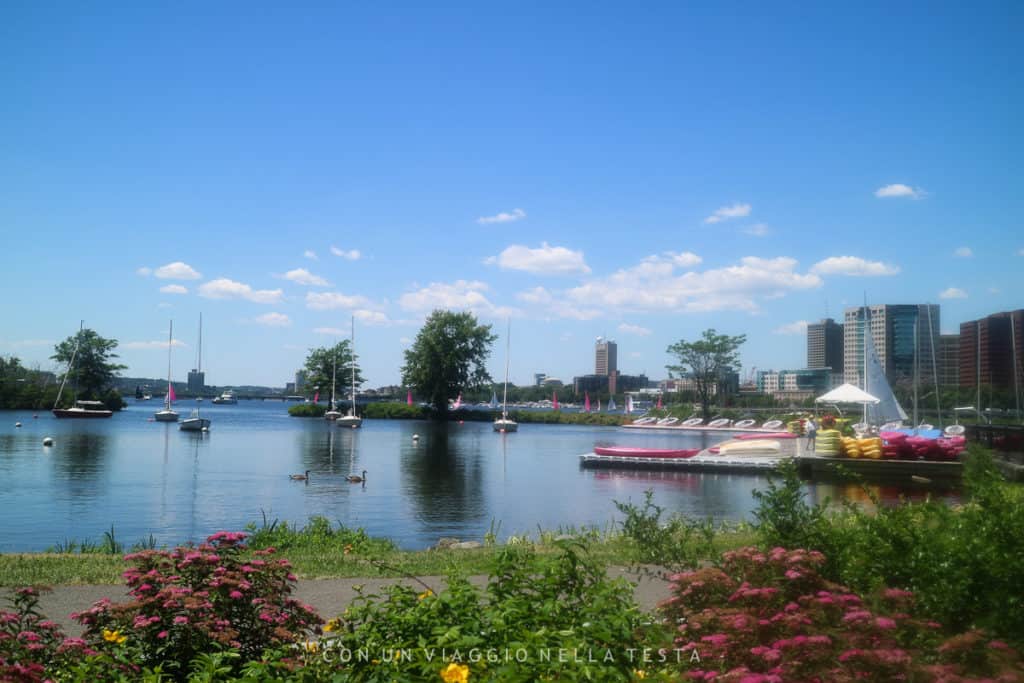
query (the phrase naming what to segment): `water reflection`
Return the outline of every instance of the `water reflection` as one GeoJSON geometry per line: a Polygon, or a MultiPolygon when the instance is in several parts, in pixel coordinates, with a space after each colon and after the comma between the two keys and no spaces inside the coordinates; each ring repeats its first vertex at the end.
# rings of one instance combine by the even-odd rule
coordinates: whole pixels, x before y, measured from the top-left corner
{"type": "Polygon", "coordinates": [[[424,423],[419,425],[419,440],[407,439],[402,443],[400,457],[402,491],[415,508],[418,519],[434,523],[452,523],[467,519],[478,520],[486,515],[486,479],[481,460],[480,430],[466,431],[459,425],[424,423]]]}
{"type": "Polygon", "coordinates": [[[108,451],[112,439],[107,433],[66,433],[60,437],[53,451],[52,463],[57,480],[67,482],[68,492],[73,497],[94,495],[95,491],[94,487],[105,475],[108,451]]]}
{"type": "Polygon", "coordinates": [[[845,501],[853,503],[868,511],[874,511],[880,505],[889,507],[910,501],[919,502],[931,499],[940,499],[949,503],[956,503],[961,501],[961,488],[959,482],[939,480],[928,484],[884,484],[869,482],[862,483],[846,481],[828,480],[814,482],[808,485],[808,496],[812,504],[827,504],[837,508],[845,501]]]}

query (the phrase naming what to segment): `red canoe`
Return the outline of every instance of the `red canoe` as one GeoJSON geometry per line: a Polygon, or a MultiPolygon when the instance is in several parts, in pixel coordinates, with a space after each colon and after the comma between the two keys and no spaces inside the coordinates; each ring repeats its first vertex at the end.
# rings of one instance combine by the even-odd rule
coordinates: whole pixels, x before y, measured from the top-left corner
{"type": "Polygon", "coordinates": [[[602,447],[594,446],[594,454],[607,456],[653,458],[689,458],[699,453],[701,449],[657,449],[634,447],[622,447],[618,446],[606,447],[602,447]]]}

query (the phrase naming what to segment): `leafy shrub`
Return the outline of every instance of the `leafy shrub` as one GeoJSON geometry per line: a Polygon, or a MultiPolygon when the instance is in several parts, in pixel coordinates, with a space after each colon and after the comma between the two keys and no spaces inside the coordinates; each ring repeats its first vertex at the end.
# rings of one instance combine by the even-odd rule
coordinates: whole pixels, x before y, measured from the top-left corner
{"type": "Polygon", "coordinates": [[[327,411],[327,406],[315,403],[301,403],[288,407],[288,415],[295,417],[323,417],[327,411]]]}
{"type": "Polygon", "coordinates": [[[617,508],[624,516],[622,527],[623,533],[633,544],[638,562],[645,564],[651,564],[675,571],[696,567],[699,562],[714,555],[713,543],[715,531],[712,521],[694,521],[676,513],[663,520],[664,508],[653,503],[653,490],[646,490],[643,508],[630,503],[614,502],[617,508]]]}
{"type": "Polygon", "coordinates": [[[248,536],[247,543],[250,548],[273,548],[279,551],[303,549],[326,553],[336,553],[360,555],[394,550],[396,545],[390,540],[370,537],[362,528],[353,529],[340,524],[335,528],[327,518],[320,516],[312,516],[304,527],[276,521],[267,524],[266,519],[261,527],[251,524],[247,526],[248,536]]]}
{"type": "Polygon", "coordinates": [[[609,579],[604,568],[587,555],[582,545],[562,540],[557,555],[540,556],[523,546],[508,546],[499,553],[496,568],[486,589],[479,589],[463,578],[453,575],[442,593],[396,585],[385,589],[383,595],[362,595],[340,618],[329,621],[324,630],[331,636],[315,645],[318,652],[311,665],[347,674],[338,680],[475,680],[498,681],[573,680],[630,680],[634,666],[624,654],[627,648],[641,648],[640,615],[632,599],[632,589],[626,581],[609,579]],[[333,670],[322,662],[331,652],[370,652],[368,657],[353,656],[347,664],[333,658],[333,670]],[[558,653],[592,652],[595,661],[560,661],[558,653]],[[601,661],[607,651],[614,652],[615,662],[601,661]]]}
{"type": "Polygon", "coordinates": [[[825,680],[831,681],[880,680],[960,681],[962,676],[1001,676],[1000,680],[1024,680],[1019,654],[1000,641],[993,641],[977,630],[943,641],[937,623],[913,617],[914,594],[896,589],[878,591],[870,604],[844,586],[826,581],[819,573],[827,558],[817,551],[747,548],[724,554],[721,567],[698,569],[673,576],[672,596],[662,606],[663,613],[677,628],[676,646],[694,659],[689,676],[697,680],[756,681],[825,680]]]}
{"type": "Polygon", "coordinates": [[[201,652],[233,650],[246,659],[257,658],[264,649],[292,642],[322,622],[312,609],[289,597],[296,578],[290,571],[288,561],[263,559],[275,552],[273,548],[253,552],[253,559],[243,557],[244,533],[219,532],[197,547],[181,547],[171,551],[148,550],[126,556],[134,565],[124,572],[133,601],[116,605],[105,599],[86,612],[71,616],[86,627],[85,639],[93,647],[126,645],[139,665],[150,666],[160,664],[176,676],[182,677],[193,659],[201,652]]]}
{"type": "Polygon", "coordinates": [[[1018,495],[1005,485],[988,452],[976,446],[970,447],[963,479],[971,502],[957,508],[932,500],[883,507],[875,498],[875,511],[868,512],[849,502],[841,513],[827,513],[825,505],[808,505],[805,500],[802,485],[794,469],[784,469],[782,483],[771,482],[768,491],[755,493],[759,505],[755,512],[757,530],[764,547],[803,547],[820,551],[828,558],[822,574],[864,593],[882,584],[915,592],[920,611],[956,630],[979,626],[1018,645],[1024,644],[1024,564],[1019,559],[1024,556],[1024,505],[1018,495]]]}

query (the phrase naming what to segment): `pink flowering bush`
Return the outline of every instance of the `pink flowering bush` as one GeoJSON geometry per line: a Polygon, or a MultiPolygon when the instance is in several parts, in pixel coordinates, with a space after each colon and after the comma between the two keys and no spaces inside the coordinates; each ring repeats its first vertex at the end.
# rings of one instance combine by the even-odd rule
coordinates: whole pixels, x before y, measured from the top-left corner
{"type": "Polygon", "coordinates": [[[322,623],[312,608],[289,597],[296,580],[286,559],[270,560],[274,548],[254,551],[250,560],[243,556],[245,533],[219,532],[197,547],[180,547],[172,551],[148,550],[125,556],[134,565],[123,573],[133,600],[119,605],[104,599],[85,612],[71,616],[86,627],[85,640],[94,647],[125,647],[135,654],[134,661],[144,666],[162,665],[165,671],[181,675],[198,653],[231,650],[241,655],[242,661],[258,658],[265,649],[294,643],[322,623]]]}
{"type": "Polygon", "coordinates": [[[933,681],[945,683],[973,680],[972,675],[1002,682],[1024,681],[1024,673],[1018,653],[1001,641],[991,640],[978,630],[943,641],[939,624],[913,617],[913,593],[894,589],[883,590],[866,601],[843,586],[826,581],[820,573],[826,557],[817,551],[747,548],[723,554],[721,566],[684,572],[673,576],[673,596],[662,604],[662,612],[676,628],[675,646],[683,652],[682,662],[690,662],[690,679],[758,683],[789,681],[933,681]]]}
{"type": "Polygon", "coordinates": [[[95,652],[88,648],[84,640],[77,638],[66,638],[57,624],[45,618],[37,609],[39,593],[35,589],[27,587],[16,590],[10,600],[13,610],[0,610],[0,682],[14,681],[30,683],[45,681],[48,668],[65,666],[95,652]]]}

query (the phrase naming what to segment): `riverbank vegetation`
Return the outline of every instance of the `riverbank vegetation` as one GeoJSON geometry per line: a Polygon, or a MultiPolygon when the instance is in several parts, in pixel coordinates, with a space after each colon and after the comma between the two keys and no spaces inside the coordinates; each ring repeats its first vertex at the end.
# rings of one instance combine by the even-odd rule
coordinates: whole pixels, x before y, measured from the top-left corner
{"type": "MultiPolygon", "coordinates": [[[[675,680],[758,681],[809,680],[1024,681],[1018,648],[1024,643],[1023,566],[1024,495],[1001,480],[987,452],[972,446],[965,476],[969,500],[957,508],[927,501],[866,510],[807,503],[794,470],[787,470],[758,496],[752,525],[737,531],[667,513],[651,500],[619,503],[622,521],[609,530],[583,529],[528,537],[512,535],[500,545],[494,528],[481,548],[410,553],[426,560],[400,565],[402,554],[389,543],[317,518],[302,528],[266,521],[243,534],[215,533],[204,546],[134,553],[122,565],[133,599],[121,605],[102,604],[77,618],[87,627],[84,639],[66,639],[35,611],[32,590],[16,594],[14,609],[0,620],[0,675],[21,666],[18,680],[168,680],[224,681],[519,680],[675,680]],[[296,576],[349,566],[368,576],[372,570],[403,576],[446,573],[446,589],[395,587],[359,598],[340,615],[316,615],[290,597],[296,576]],[[671,597],[656,614],[645,614],[635,605],[630,587],[605,571],[609,561],[667,570],[671,597]],[[477,572],[491,575],[484,588],[465,580],[477,572]]],[[[0,568],[7,584],[10,556],[2,556],[0,568]]]]}

